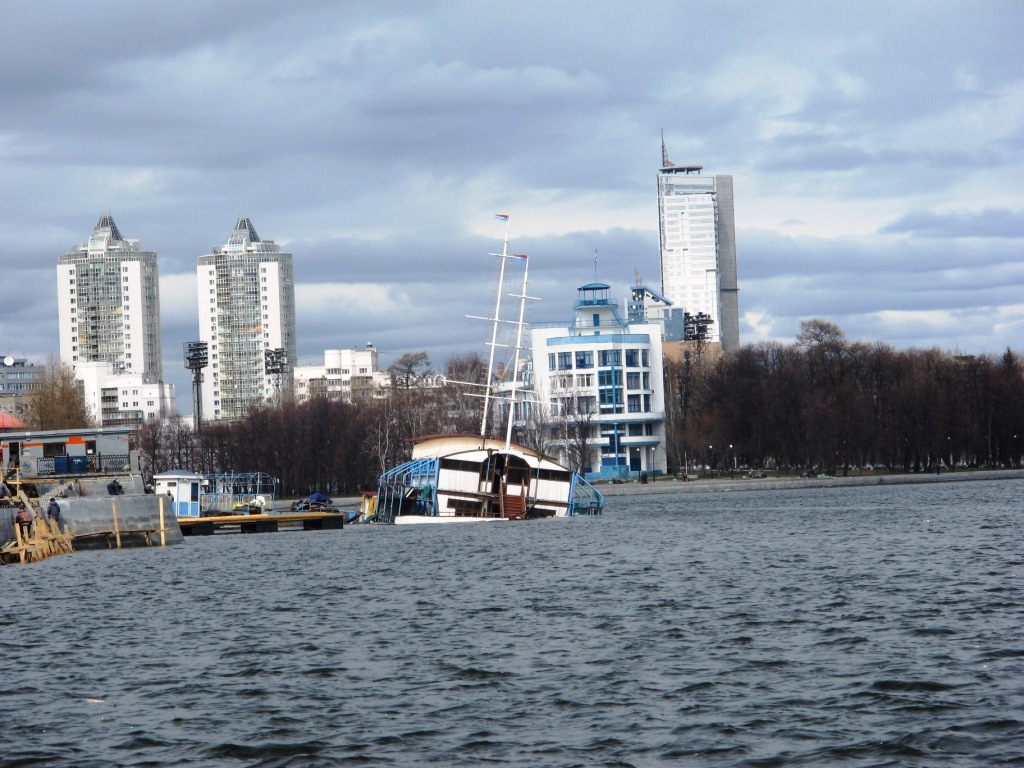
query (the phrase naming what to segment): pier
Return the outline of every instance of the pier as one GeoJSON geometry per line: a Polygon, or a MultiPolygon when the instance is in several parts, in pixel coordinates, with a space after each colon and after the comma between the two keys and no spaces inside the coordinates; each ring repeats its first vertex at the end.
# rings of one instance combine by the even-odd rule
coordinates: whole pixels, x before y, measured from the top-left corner
{"type": "MultiPolygon", "coordinates": [[[[145,546],[166,545],[168,529],[161,501],[159,521],[156,527],[141,527],[126,526],[119,522],[116,502],[111,503],[111,515],[109,525],[91,525],[87,531],[78,532],[70,525],[51,519],[33,504],[33,500],[21,491],[19,499],[32,516],[32,522],[23,528],[15,522],[12,526],[13,537],[0,547],[0,563],[5,564],[35,562],[54,555],[69,554],[82,548],[99,548],[120,549],[129,545],[127,539],[141,538],[145,546]]],[[[6,510],[13,512],[16,507],[7,506],[6,510]]]]}
{"type": "Polygon", "coordinates": [[[346,517],[346,513],[338,512],[304,511],[272,514],[227,514],[199,517],[178,517],[178,524],[184,536],[198,536],[219,533],[256,533],[277,532],[281,530],[335,530],[343,528],[346,517]]]}

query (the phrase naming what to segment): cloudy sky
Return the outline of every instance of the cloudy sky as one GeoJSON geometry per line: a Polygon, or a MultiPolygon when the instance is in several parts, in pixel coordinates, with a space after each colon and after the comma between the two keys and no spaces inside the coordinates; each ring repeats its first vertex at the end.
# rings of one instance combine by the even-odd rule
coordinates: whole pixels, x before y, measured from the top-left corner
{"type": "Polygon", "coordinates": [[[227,239],[238,215],[249,216],[261,236],[294,253],[300,362],[322,362],[322,350],[377,344],[385,366],[406,351],[426,351],[438,368],[453,352],[485,351],[486,328],[466,314],[488,314],[504,228],[492,214],[510,213],[513,250],[530,254],[530,320],[568,320],[577,287],[598,277],[623,299],[638,276],[659,288],[656,185],[663,131],[671,160],[734,176],[742,343],[793,339],[802,319],[818,317],[837,323],[851,339],[978,353],[1024,350],[1024,8],[1021,2],[623,2],[248,0],[0,0],[0,351],[41,361],[58,352],[55,263],[62,253],[87,239],[100,215],[112,213],[123,234],[159,254],[165,378],[176,385],[182,414],[192,410],[181,344],[198,337],[195,285],[196,259],[227,239]]]}

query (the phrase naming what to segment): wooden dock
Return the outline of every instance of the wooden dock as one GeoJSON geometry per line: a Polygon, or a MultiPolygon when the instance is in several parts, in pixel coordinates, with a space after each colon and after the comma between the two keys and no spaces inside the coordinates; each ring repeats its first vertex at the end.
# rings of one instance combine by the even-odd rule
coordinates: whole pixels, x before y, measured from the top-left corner
{"type": "Polygon", "coordinates": [[[334,530],[343,528],[346,517],[345,513],[304,511],[273,514],[229,514],[199,517],[178,517],[178,524],[184,536],[212,535],[219,532],[254,533],[277,532],[281,530],[334,530]]]}
{"type": "Polygon", "coordinates": [[[109,529],[78,533],[70,526],[49,518],[42,509],[40,499],[30,499],[23,491],[19,491],[19,499],[32,514],[33,519],[26,535],[19,524],[14,525],[14,538],[0,546],[0,564],[35,562],[54,555],[72,553],[76,550],[75,542],[93,549],[97,541],[111,549],[122,549],[122,538],[133,535],[142,536],[146,546],[166,545],[166,527],[163,501],[160,502],[159,527],[145,528],[125,527],[119,523],[117,503],[111,503],[111,525],[109,529]]]}
{"type": "Polygon", "coordinates": [[[33,512],[33,521],[26,536],[22,534],[21,525],[15,523],[14,530],[15,538],[0,547],[0,561],[4,564],[34,562],[55,555],[73,552],[72,537],[55,521],[39,515],[34,508],[27,507],[33,512]]]}

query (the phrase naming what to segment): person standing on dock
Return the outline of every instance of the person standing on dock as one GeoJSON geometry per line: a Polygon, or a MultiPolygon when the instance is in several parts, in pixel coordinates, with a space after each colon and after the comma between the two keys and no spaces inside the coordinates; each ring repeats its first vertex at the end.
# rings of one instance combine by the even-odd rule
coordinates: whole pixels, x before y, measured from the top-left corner
{"type": "Polygon", "coordinates": [[[54,497],[51,497],[47,508],[47,514],[49,518],[55,522],[59,523],[60,517],[60,506],[54,497]]]}

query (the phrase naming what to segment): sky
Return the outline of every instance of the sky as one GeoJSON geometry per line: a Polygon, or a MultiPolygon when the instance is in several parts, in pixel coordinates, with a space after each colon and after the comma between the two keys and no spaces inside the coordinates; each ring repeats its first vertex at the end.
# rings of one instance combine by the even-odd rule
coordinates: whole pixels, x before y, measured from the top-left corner
{"type": "Polygon", "coordinates": [[[249,216],[259,234],[294,254],[299,364],[323,363],[323,350],[376,345],[384,368],[404,353],[425,351],[439,370],[451,354],[486,351],[487,325],[466,316],[491,313],[504,227],[493,214],[509,213],[511,250],[530,256],[528,320],[537,323],[570,320],[578,286],[598,280],[623,302],[637,279],[660,290],[656,179],[663,135],[671,161],[734,177],[741,344],[794,340],[802,320],[820,318],[837,324],[850,340],[980,354],[1024,347],[1024,2],[670,2],[425,0],[364,3],[336,0],[177,0],[173,4],[130,0],[0,0],[0,352],[39,362],[59,353],[56,266],[59,256],[88,239],[101,214],[112,214],[122,233],[159,254],[164,379],[176,385],[179,412],[191,414],[191,390],[181,345],[198,337],[196,259],[227,241],[238,216],[249,216]]]}

